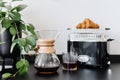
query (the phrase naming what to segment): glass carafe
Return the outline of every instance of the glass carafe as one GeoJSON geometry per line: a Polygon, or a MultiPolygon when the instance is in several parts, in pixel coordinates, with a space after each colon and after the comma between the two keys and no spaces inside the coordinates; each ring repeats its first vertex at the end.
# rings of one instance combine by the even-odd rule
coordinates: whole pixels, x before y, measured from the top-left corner
{"type": "Polygon", "coordinates": [[[39,37],[37,45],[38,49],[37,54],[36,52],[37,55],[35,60],[34,67],[37,69],[38,73],[43,74],[51,74],[56,72],[59,67],[60,63],[60,62],[55,52],[54,45],[55,39],[56,39],[58,35],[58,31],[54,30],[42,30],[38,31],[39,36],[38,34],[38,38],[39,37]]]}

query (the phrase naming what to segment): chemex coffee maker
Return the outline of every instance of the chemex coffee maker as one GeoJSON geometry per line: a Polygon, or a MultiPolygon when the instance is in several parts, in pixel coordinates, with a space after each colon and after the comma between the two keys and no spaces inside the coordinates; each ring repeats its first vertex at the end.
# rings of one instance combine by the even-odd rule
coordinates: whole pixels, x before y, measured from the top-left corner
{"type": "Polygon", "coordinates": [[[78,67],[96,68],[105,68],[109,66],[110,65],[109,50],[109,41],[112,41],[112,39],[107,39],[106,35],[101,33],[86,32],[82,32],[82,34],[79,30],[78,32],[73,32],[69,34],[69,38],[67,46],[68,46],[68,51],[69,53],[72,49],[73,50],[78,53],[78,67]]]}
{"type": "Polygon", "coordinates": [[[34,66],[38,72],[38,73],[43,74],[51,74],[56,73],[58,68],[59,68],[60,64],[60,62],[56,54],[54,53],[56,53],[54,47],[54,43],[59,34],[60,33],[56,30],[39,30],[38,32],[38,36],[39,38],[37,44],[38,50],[36,54],[37,54],[35,61],[34,66]]]}

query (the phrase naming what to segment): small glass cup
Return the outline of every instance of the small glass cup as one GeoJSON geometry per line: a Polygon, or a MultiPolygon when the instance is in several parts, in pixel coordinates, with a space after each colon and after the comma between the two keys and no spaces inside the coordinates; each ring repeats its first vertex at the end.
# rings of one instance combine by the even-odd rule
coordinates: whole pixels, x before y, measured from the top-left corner
{"type": "Polygon", "coordinates": [[[63,61],[62,69],[66,71],[76,71],[77,69],[77,54],[73,52],[69,52],[71,53],[62,53],[62,63],[63,61]]]}

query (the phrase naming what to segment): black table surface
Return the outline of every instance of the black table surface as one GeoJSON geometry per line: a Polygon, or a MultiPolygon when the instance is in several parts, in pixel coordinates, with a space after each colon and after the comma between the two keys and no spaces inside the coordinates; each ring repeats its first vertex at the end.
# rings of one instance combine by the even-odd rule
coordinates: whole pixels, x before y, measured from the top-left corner
{"type": "MultiPolygon", "coordinates": [[[[57,73],[52,75],[41,75],[37,74],[37,72],[33,65],[34,64],[31,64],[27,73],[21,76],[17,76],[17,77],[10,80],[120,80],[120,63],[113,63],[113,65],[112,63],[108,69],[90,69],[82,68],[78,68],[78,70],[74,72],[63,71],[62,68],[62,64],[60,67],[57,71],[57,73]]],[[[0,76],[0,80],[3,80],[5,79],[2,79],[0,76]]]]}

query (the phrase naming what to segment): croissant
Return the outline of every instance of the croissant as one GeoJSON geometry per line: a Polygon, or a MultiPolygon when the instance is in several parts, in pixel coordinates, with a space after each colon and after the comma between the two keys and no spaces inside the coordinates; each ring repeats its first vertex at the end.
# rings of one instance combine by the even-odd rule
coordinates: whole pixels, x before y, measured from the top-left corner
{"type": "Polygon", "coordinates": [[[80,23],[75,27],[78,29],[88,29],[86,28],[98,29],[99,27],[99,25],[95,23],[91,20],[88,18],[87,18],[81,23],[80,23]]]}

